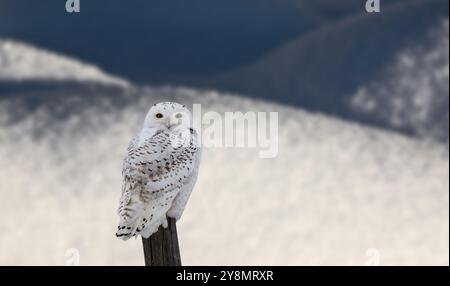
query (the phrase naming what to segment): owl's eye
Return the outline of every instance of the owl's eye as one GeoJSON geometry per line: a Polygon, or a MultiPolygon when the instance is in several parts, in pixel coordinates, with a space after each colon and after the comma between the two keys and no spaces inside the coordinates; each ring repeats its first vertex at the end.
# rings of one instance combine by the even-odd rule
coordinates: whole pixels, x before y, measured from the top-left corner
{"type": "Polygon", "coordinates": [[[182,114],[180,113],[178,113],[174,116],[177,118],[181,118],[182,116],[182,114]]]}
{"type": "Polygon", "coordinates": [[[163,117],[163,114],[161,113],[156,113],[155,117],[159,119],[163,117]]]}

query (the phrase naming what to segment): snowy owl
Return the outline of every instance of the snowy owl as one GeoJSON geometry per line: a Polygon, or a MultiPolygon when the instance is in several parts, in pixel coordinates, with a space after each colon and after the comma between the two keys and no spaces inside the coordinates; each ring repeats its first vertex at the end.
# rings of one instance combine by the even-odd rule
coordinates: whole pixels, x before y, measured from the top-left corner
{"type": "Polygon", "coordinates": [[[167,216],[178,220],[181,216],[196,181],[201,154],[201,150],[196,131],[192,127],[192,117],[190,111],[183,105],[171,102],[154,104],[147,113],[142,130],[131,141],[128,147],[126,156],[123,163],[122,176],[122,193],[118,210],[120,220],[116,236],[125,240],[138,235],[147,238],[157,231],[159,226],[167,227],[167,216]]]}

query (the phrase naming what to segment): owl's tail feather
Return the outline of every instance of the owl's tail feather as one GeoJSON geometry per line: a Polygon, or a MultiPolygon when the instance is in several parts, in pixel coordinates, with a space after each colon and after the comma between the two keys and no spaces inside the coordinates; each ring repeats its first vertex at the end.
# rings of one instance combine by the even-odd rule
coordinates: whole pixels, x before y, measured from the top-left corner
{"type": "Polygon", "coordinates": [[[127,240],[132,237],[137,235],[138,234],[136,231],[139,219],[139,218],[131,220],[125,220],[121,218],[117,229],[116,236],[117,237],[123,240],[127,240]]]}
{"type": "Polygon", "coordinates": [[[124,222],[119,223],[118,230],[116,234],[117,237],[124,240],[127,240],[132,237],[140,235],[145,238],[149,238],[151,235],[157,231],[159,226],[163,224],[163,227],[167,227],[167,221],[164,215],[164,219],[160,221],[154,221],[152,222],[150,217],[141,217],[135,220],[134,223],[124,222]]]}
{"type": "Polygon", "coordinates": [[[135,233],[136,232],[132,230],[132,227],[125,225],[119,224],[118,229],[116,233],[116,236],[121,239],[123,240],[127,240],[132,237],[136,235],[135,233]]]}
{"type": "Polygon", "coordinates": [[[147,224],[148,220],[144,220],[146,224],[142,224],[142,229],[140,230],[138,229],[139,234],[141,234],[141,236],[145,238],[149,238],[150,236],[158,231],[159,226],[162,226],[163,228],[167,228],[168,224],[166,216],[165,215],[160,218],[161,219],[155,220],[154,219],[151,223],[147,224]]]}
{"type": "Polygon", "coordinates": [[[131,199],[127,200],[127,204],[120,204],[118,211],[120,219],[116,234],[117,237],[124,240],[127,240],[132,237],[137,235],[137,229],[138,225],[141,220],[141,216],[140,215],[142,212],[140,205],[135,198],[131,197],[131,199]]]}

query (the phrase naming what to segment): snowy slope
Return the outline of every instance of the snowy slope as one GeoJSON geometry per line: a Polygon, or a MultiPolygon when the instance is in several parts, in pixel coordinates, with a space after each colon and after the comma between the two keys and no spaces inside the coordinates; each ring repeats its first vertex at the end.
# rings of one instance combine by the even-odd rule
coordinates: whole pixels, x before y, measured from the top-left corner
{"type": "MultiPolygon", "coordinates": [[[[6,119],[7,110],[1,110],[0,137],[0,190],[4,199],[0,201],[1,217],[0,226],[5,234],[0,237],[0,244],[8,247],[0,253],[0,264],[64,264],[66,248],[79,248],[82,264],[143,264],[140,240],[125,243],[114,238],[116,220],[115,209],[119,198],[121,160],[129,139],[140,128],[146,109],[157,100],[173,100],[202,103],[204,110],[228,111],[233,110],[270,110],[280,112],[279,156],[273,159],[259,159],[257,150],[225,148],[205,149],[198,184],[179,226],[179,234],[184,264],[349,264],[364,265],[367,261],[366,250],[377,247],[381,254],[381,264],[448,264],[449,207],[448,203],[449,169],[448,153],[443,147],[428,145],[390,133],[370,129],[302,111],[214,93],[166,88],[138,90],[133,101],[120,110],[93,106],[56,123],[44,105],[20,121],[12,124],[6,119]]],[[[10,110],[15,106],[3,103],[0,107],[10,110]]]]}
{"type": "Polygon", "coordinates": [[[119,78],[105,73],[95,66],[83,63],[52,52],[36,48],[27,44],[15,41],[2,39],[0,37],[0,81],[9,80],[49,80],[82,81],[97,82],[110,85],[127,86],[128,82],[119,78]]]}
{"type": "MultiPolygon", "coordinates": [[[[130,138],[140,128],[147,109],[155,102],[171,100],[187,104],[201,103],[203,111],[279,111],[279,155],[272,159],[260,159],[256,149],[223,148],[205,149],[198,183],[183,217],[178,225],[183,264],[188,265],[239,264],[362,265],[374,263],[370,255],[376,249],[382,265],[449,264],[449,161],[448,148],[407,138],[399,135],[345,122],[318,114],[209,91],[170,88],[145,88],[111,89],[107,87],[85,88],[83,82],[76,87],[62,84],[39,92],[31,88],[15,93],[9,89],[7,96],[0,99],[0,224],[3,234],[0,238],[0,265],[64,265],[67,260],[66,249],[79,249],[81,265],[143,265],[140,240],[121,242],[114,237],[117,219],[115,212],[119,198],[121,161],[130,138]]],[[[20,58],[29,57],[26,52],[20,58]]]]}
{"type": "Polygon", "coordinates": [[[375,119],[395,129],[405,129],[422,138],[435,139],[448,142],[449,126],[449,25],[448,18],[437,27],[430,30],[426,41],[404,49],[397,54],[394,61],[382,72],[383,77],[373,81],[358,88],[350,103],[353,109],[369,118],[375,119]]]}
{"type": "MultiPolygon", "coordinates": [[[[448,0],[419,0],[417,1],[400,1],[394,5],[383,4],[383,12],[373,17],[361,9],[360,12],[312,31],[275,50],[259,60],[214,78],[209,85],[219,89],[298,106],[311,111],[316,111],[346,119],[418,137],[446,142],[448,138],[448,121],[447,112],[440,107],[448,104],[448,80],[444,72],[448,67],[448,30],[443,22],[448,22],[448,0]],[[375,100],[378,104],[377,108],[368,110],[375,100]]],[[[349,6],[362,8],[361,1],[347,1],[341,5],[339,0],[339,9],[349,6]]],[[[335,7],[323,0],[305,6],[335,7]]],[[[306,5],[301,1],[294,1],[301,5],[306,5]]]]}

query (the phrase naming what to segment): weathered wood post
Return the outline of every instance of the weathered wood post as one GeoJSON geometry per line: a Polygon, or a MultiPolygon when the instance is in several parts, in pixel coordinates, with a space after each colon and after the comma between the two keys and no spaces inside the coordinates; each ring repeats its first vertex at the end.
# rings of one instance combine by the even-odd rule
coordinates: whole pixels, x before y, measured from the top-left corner
{"type": "Polygon", "coordinates": [[[143,247],[144,251],[145,265],[148,266],[181,266],[181,260],[176,227],[176,220],[172,218],[167,218],[168,222],[168,226],[165,230],[161,225],[158,230],[158,231],[148,238],[149,239],[142,238],[143,247]]]}

